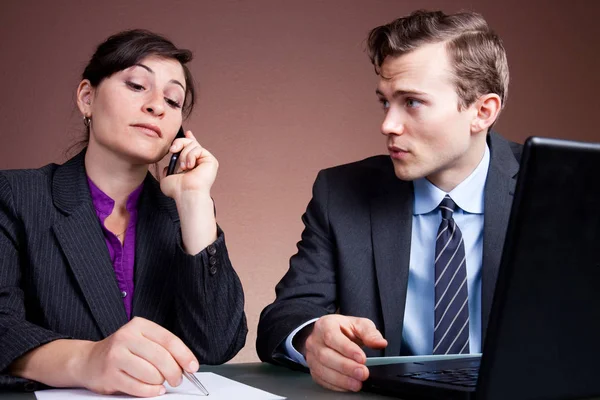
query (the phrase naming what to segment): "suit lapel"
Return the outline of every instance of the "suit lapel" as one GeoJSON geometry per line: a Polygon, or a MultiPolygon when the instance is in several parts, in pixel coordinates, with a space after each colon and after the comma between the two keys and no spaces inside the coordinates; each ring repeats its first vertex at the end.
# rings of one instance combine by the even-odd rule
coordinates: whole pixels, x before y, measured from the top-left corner
{"type": "Polygon", "coordinates": [[[500,263],[516,182],[519,165],[507,141],[492,133],[489,137],[488,143],[490,148],[491,156],[489,169],[485,187],[484,214],[484,230],[482,264],[482,343],[484,342],[500,263]]]}
{"type": "Polygon", "coordinates": [[[385,356],[396,356],[400,354],[403,320],[409,269],[412,222],[413,196],[412,183],[398,180],[392,172],[392,176],[386,175],[379,184],[379,194],[371,199],[371,214],[372,236],[375,266],[383,317],[384,336],[388,341],[388,345],[384,352],[385,356]]]}
{"type": "Polygon", "coordinates": [[[102,231],[89,194],[84,165],[84,151],[77,156],[58,168],[53,178],[52,194],[55,206],[63,212],[53,227],[56,237],[87,303],[102,333],[106,337],[113,333],[128,321],[116,281],[113,267],[107,250],[102,231]]]}

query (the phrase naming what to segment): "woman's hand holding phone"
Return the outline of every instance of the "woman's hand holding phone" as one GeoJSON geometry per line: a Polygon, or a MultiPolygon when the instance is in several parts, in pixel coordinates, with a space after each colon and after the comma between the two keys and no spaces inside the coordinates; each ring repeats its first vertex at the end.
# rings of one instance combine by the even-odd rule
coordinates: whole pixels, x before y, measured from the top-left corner
{"type": "Polygon", "coordinates": [[[174,170],[179,172],[167,176],[168,168],[164,169],[160,182],[162,192],[175,200],[180,218],[183,245],[188,254],[196,254],[216,240],[217,236],[216,221],[214,213],[214,206],[211,196],[211,188],[216,178],[218,167],[218,161],[211,153],[200,145],[189,129],[183,138],[176,138],[169,149],[170,153],[180,153],[178,160],[178,165],[174,170]]]}
{"type": "Polygon", "coordinates": [[[188,130],[184,133],[184,137],[176,137],[168,151],[172,153],[171,160],[172,162],[178,152],[179,156],[174,166],[173,175],[168,175],[168,167],[164,170],[161,179],[161,189],[164,194],[177,200],[182,193],[187,191],[202,192],[210,196],[210,190],[216,178],[218,167],[218,162],[213,155],[199,144],[192,132],[188,130]]]}

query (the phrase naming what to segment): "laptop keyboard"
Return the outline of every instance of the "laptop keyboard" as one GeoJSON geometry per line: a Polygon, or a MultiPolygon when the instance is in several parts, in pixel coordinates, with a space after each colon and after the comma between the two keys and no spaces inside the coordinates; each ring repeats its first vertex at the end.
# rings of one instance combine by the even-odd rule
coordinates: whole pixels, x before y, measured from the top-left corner
{"type": "Polygon", "coordinates": [[[411,373],[400,375],[402,377],[408,377],[415,379],[423,380],[432,382],[463,386],[468,387],[475,387],[477,382],[478,368],[462,368],[462,369],[430,371],[411,373]]]}

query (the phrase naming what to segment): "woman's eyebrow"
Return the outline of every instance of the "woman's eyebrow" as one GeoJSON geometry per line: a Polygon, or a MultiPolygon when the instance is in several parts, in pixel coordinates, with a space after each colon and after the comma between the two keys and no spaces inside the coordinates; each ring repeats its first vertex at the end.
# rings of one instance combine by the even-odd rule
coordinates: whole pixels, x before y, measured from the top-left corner
{"type": "MultiPolygon", "coordinates": [[[[154,71],[149,67],[145,65],[140,63],[137,63],[133,65],[136,66],[138,66],[143,68],[145,69],[152,74],[154,74],[154,71]]],[[[179,85],[184,91],[185,93],[185,88],[183,84],[177,80],[176,79],[172,79],[168,82],[171,83],[173,83],[179,85]]]]}

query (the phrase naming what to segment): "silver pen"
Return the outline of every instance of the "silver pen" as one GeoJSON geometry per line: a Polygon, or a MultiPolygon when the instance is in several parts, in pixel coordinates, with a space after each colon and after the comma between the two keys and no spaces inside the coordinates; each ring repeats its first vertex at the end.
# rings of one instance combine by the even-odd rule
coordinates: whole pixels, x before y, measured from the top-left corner
{"type": "Polygon", "coordinates": [[[185,370],[183,370],[183,372],[184,376],[202,392],[206,397],[210,394],[194,374],[190,373],[185,370]]]}

